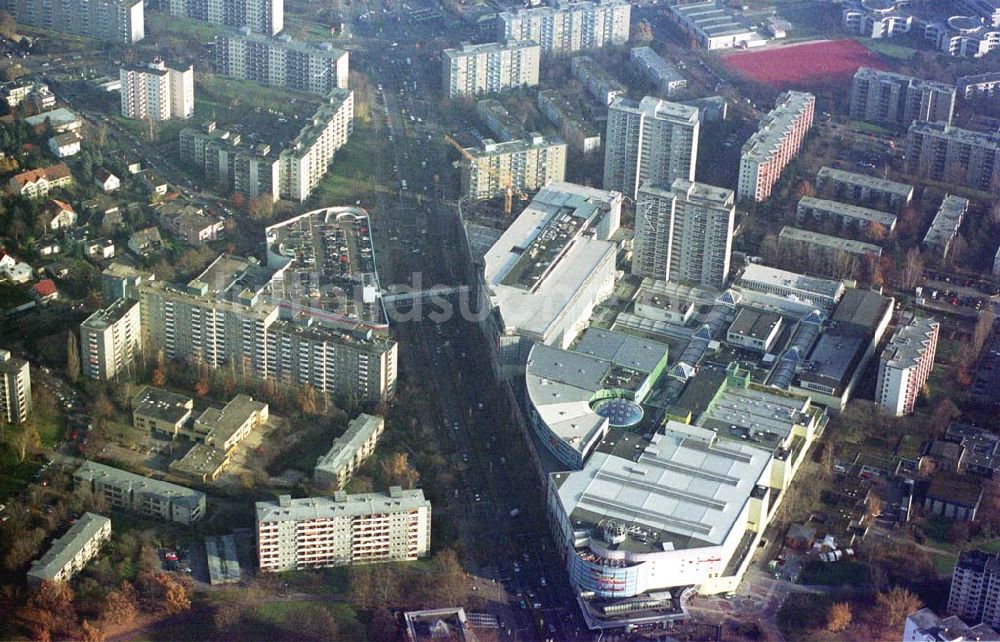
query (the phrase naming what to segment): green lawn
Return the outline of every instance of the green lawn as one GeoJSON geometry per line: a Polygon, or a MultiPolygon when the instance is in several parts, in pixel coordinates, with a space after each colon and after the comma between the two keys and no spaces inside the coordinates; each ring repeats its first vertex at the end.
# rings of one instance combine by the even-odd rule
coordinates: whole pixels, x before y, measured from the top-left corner
{"type": "Polygon", "coordinates": [[[147,12],[145,16],[145,25],[147,36],[163,36],[185,40],[195,37],[202,42],[208,42],[224,30],[224,26],[184,18],[167,14],[163,12],[147,12]]]}
{"type": "Polygon", "coordinates": [[[254,612],[249,628],[261,635],[255,636],[264,639],[307,639],[312,637],[307,631],[304,636],[302,630],[308,622],[316,622],[321,612],[325,611],[331,615],[336,623],[336,637],[331,636],[325,639],[352,640],[366,639],[365,627],[358,621],[356,612],[349,604],[336,602],[297,600],[295,601],[276,601],[260,604],[254,612]]]}
{"type": "Polygon", "coordinates": [[[798,583],[806,585],[856,585],[865,583],[867,579],[867,568],[863,563],[854,561],[843,561],[827,563],[813,560],[805,565],[799,578],[798,583]]]}
{"type": "Polygon", "coordinates": [[[860,132],[881,135],[891,135],[892,131],[874,124],[861,121],[851,121],[848,126],[854,130],[860,132]]]}
{"type": "Polygon", "coordinates": [[[13,453],[5,448],[0,448],[0,501],[4,501],[19,492],[31,479],[41,466],[37,461],[29,459],[22,463],[18,463],[13,453]]]}
{"type": "Polygon", "coordinates": [[[956,557],[948,554],[934,554],[932,557],[933,566],[940,576],[949,576],[952,574],[956,560],[956,557]]]}
{"type": "Polygon", "coordinates": [[[889,42],[883,39],[878,39],[858,38],[857,41],[871,51],[895,60],[899,60],[903,61],[908,60],[917,52],[914,49],[889,42]]]}
{"type": "Polygon", "coordinates": [[[359,200],[365,205],[371,198],[374,191],[384,187],[377,184],[372,172],[380,155],[389,154],[387,142],[377,135],[370,128],[356,126],[347,144],[336,153],[329,171],[314,191],[310,200],[319,205],[352,204],[359,200]]]}

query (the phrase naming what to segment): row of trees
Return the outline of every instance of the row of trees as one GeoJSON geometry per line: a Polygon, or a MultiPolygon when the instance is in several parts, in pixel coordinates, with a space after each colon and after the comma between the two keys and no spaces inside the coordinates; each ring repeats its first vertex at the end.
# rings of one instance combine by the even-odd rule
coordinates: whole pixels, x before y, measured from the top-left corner
{"type": "Polygon", "coordinates": [[[47,642],[54,639],[71,639],[89,642],[102,642],[109,628],[127,625],[136,619],[141,612],[162,615],[182,613],[190,609],[191,582],[185,578],[163,572],[144,572],[133,582],[124,581],[103,595],[100,600],[80,597],[67,582],[45,582],[29,592],[21,605],[15,610],[14,620],[32,640],[47,642]]]}
{"type": "Polygon", "coordinates": [[[905,588],[897,586],[885,591],[876,593],[874,602],[869,602],[865,605],[843,601],[832,604],[827,611],[825,627],[827,631],[844,635],[845,639],[885,639],[899,635],[907,616],[923,607],[922,601],[912,592],[905,588]],[[862,617],[855,618],[855,609],[862,617]]]}

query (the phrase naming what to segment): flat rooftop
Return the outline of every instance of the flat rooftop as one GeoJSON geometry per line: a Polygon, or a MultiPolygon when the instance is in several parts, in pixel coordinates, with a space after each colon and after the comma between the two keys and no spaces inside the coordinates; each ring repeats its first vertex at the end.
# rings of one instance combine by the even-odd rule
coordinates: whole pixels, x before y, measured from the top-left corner
{"type": "Polygon", "coordinates": [[[199,275],[188,283],[184,293],[189,295],[213,301],[248,302],[259,294],[271,280],[273,271],[259,264],[256,259],[239,257],[223,253],[199,275]]]}
{"type": "Polygon", "coordinates": [[[594,239],[580,234],[587,226],[595,226],[604,204],[621,199],[620,194],[558,182],[542,189],[484,256],[484,279],[493,292],[492,298],[501,311],[506,326],[544,336],[574,301],[577,294],[598,267],[613,259],[617,249],[613,243],[594,239]]]}
{"type": "Polygon", "coordinates": [[[681,18],[691,26],[709,37],[717,37],[747,33],[754,33],[754,30],[744,24],[729,8],[725,7],[714,1],[709,1],[670,7],[670,11],[681,18]]]}
{"type": "Polygon", "coordinates": [[[576,530],[594,532],[609,519],[623,525],[630,533],[624,542],[616,545],[602,542],[607,548],[649,553],[720,545],[737,523],[747,502],[764,476],[771,453],[746,443],[718,441],[712,431],[668,421],[664,434],[655,433],[647,444],[635,439],[639,454],[626,457],[601,451],[595,452],[584,470],[570,473],[554,473],[552,479],[561,506],[576,530]]]}
{"type": "Polygon", "coordinates": [[[767,338],[781,321],[780,315],[747,307],[741,307],[735,319],[728,329],[728,333],[746,337],[761,339],[767,338]]]}
{"type": "Polygon", "coordinates": [[[647,96],[638,102],[625,98],[616,99],[611,105],[612,109],[640,114],[644,114],[646,117],[693,125],[699,122],[699,111],[697,107],[670,101],[651,96],[647,96]]]}
{"type": "Polygon", "coordinates": [[[132,400],[132,406],[134,413],[148,417],[152,417],[159,421],[175,424],[183,421],[190,416],[193,406],[193,399],[187,396],[146,385],[132,400]]]}
{"type": "Polygon", "coordinates": [[[531,40],[510,40],[502,42],[492,42],[480,44],[462,43],[460,47],[444,49],[442,54],[448,58],[456,58],[509,51],[533,48],[537,48],[540,46],[531,40]]]}
{"type": "Polygon", "coordinates": [[[834,331],[839,333],[856,332],[871,337],[888,312],[892,309],[894,303],[893,299],[870,290],[852,288],[847,290],[835,309],[831,317],[831,329],[827,332],[834,331]]]}
{"type": "Polygon", "coordinates": [[[743,157],[760,162],[767,161],[781,148],[789,132],[816,98],[811,93],[788,91],[779,98],[779,103],[762,120],[757,131],[746,141],[741,150],[743,157]]]}
{"type": "Polygon", "coordinates": [[[340,471],[343,467],[371,437],[375,433],[382,430],[384,425],[384,419],[381,417],[362,413],[350,421],[344,434],[336,439],[327,453],[319,458],[315,468],[330,471],[334,473],[340,471]]]}
{"type": "Polygon", "coordinates": [[[368,215],[364,210],[352,207],[316,209],[265,229],[268,264],[276,272],[269,286],[269,293],[276,301],[314,310],[348,320],[383,325],[387,320],[381,300],[381,288],[378,277],[368,215]]]}
{"type": "Polygon", "coordinates": [[[232,29],[223,33],[220,37],[258,43],[316,57],[321,57],[336,61],[349,53],[345,50],[336,48],[329,42],[317,43],[294,41],[290,36],[283,34],[276,36],[271,36],[260,33],[252,32],[247,29],[232,29]]]}
{"type": "Polygon", "coordinates": [[[978,132],[951,126],[942,122],[914,121],[908,131],[931,136],[948,139],[967,144],[1000,151],[1000,134],[978,132]]]}
{"type": "Polygon", "coordinates": [[[638,303],[671,311],[680,311],[692,305],[708,305],[713,303],[716,297],[716,292],[696,286],[677,282],[659,280],[651,277],[644,277],[634,299],[638,303]]]}
{"type": "MultiPolygon", "coordinates": [[[[585,130],[585,135],[600,136],[604,134],[587,112],[583,108],[584,104],[577,95],[563,90],[547,89],[539,91],[538,96],[539,104],[546,103],[559,114],[561,119],[566,119],[585,130]]],[[[592,102],[586,105],[591,110],[596,109],[592,102]]],[[[601,107],[601,113],[606,116],[605,109],[601,107]]]]}
{"type": "Polygon", "coordinates": [[[590,327],[572,350],[564,350],[542,344],[535,344],[529,355],[525,373],[525,383],[529,399],[544,423],[563,442],[582,452],[590,445],[596,432],[603,429],[607,419],[595,410],[592,403],[600,391],[625,391],[636,396],[635,403],[641,403],[641,396],[650,386],[649,378],[657,369],[665,366],[668,352],[667,345],[620,333],[590,327]]]}
{"type": "Polygon", "coordinates": [[[850,204],[810,196],[806,196],[800,199],[798,208],[806,208],[823,213],[827,213],[867,223],[878,223],[890,230],[896,226],[897,217],[890,213],[850,204]]]}
{"type": "Polygon", "coordinates": [[[910,87],[916,89],[927,89],[947,93],[953,93],[957,90],[954,85],[924,79],[897,73],[885,70],[876,69],[868,67],[862,67],[855,73],[854,78],[883,81],[894,81],[898,83],[905,83],[910,87]]]}
{"type": "Polygon", "coordinates": [[[868,346],[869,340],[866,336],[856,333],[825,332],[820,336],[802,365],[799,375],[803,380],[827,384],[835,384],[835,387],[841,387],[847,384],[868,346]]]}
{"type": "Polygon", "coordinates": [[[969,200],[953,195],[948,195],[944,199],[935,216],[923,240],[924,245],[946,247],[957,234],[969,205],[969,200]]]}
{"type": "Polygon", "coordinates": [[[769,451],[784,445],[791,434],[795,424],[808,424],[810,419],[805,411],[810,407],[809,401],[800,397],[787,396],[752,387],[729,385],[713,402],[697,421],[697,425],[715,432],[722,439],[747,442],[769,451]]]}
{"type": "Polygon", "coordinates": [[[667,62],[651,48],[646,46],[636,47],[631,49],[631,59],[641,64],[646,71],[659,83],[668,83],[686,82],[686,78],[671,64],[667,62]]]}
{"type": "Polygon", "coordinates": [[[546,137],[538,135],[530,138],[500,142],[490,139],[484,139],[482,147],[473,147],[467,148],[463,150],[474,158],[488,158],[508,154],[512,154],[534,149],[564,146],[567,144],[558,137],[546,137]]]}
{"type": "Polygon", "coordinates": [[[48,120],[54,128],[70,124],[81,120],[77,114],[69,109],[61,107],[56,109],[44,112],[24,118],[24,121],[32,127],[42,125],[48,120]]]}
{"type": "Polygon", "coordinates": [[[753,289],[760,289],[753,286],[758,285],[766,291],[772,288],[802,293],[808,297],[817,295],[827,299],[836,299],[840,297],[844,288],[842,282],[811,277],[792,272],[769,267],[754,263],[747,265],[739,279],[739,285],[753,289]]]}
{"type": "Polygon", "coordinates": [[[204,502],[205,497],[204,493],[175,484],[151,478],[90,461],[86,461],[74,474],[74,478],[118,488],[126,488],[135,494],[147,494],[170,500],[176,504],[186,504],[193,508],[204,502]]]}
{"type": "Polygon", "coordinates": [[[820,181],[829,180],[838,183],[866,187],[881,192],[896,195],[905,199],[911,197],[914,189],[912,185],[830,167],[823,166],[816,175],[820,181]]]}
{"type": "Polygon", "coordinates": [[[829,235],[793,227],[785,226],[780,231],[778,237],[781,241],[799,242],[834,250],[842,251],[851,254],[863,255],[872,254],[880,257],[882,249],[879,245],[829,235]]]}
{"type": "Polygon", "coordinates": [[[605,90],[621,92],[623,94],[627,92],[627,87],[614,76],[603,66],[597,64],[590,56],[584,55],[580,55],[572,58],[572,65],[574,74],[587,80],[600,83],[605,90]]]}
{"type": "Polygon", "coordinates": [[[80,326],[96,330],[104,330],[121,319],[136,306],[139,305],[139,301],[132,299],[122,298],[116,300],[109,305],[96,311],[85,320],[80,326]]]}
{"type": "Polygon", "coordinates": [[[267,501],[255,502],[257,523],[266,522],[307,521],[348,516],[361,516],[382,513],[404,512],[430,506],[421,489],[403,490],[398,487],[392,487],[388,493],[374,493],[348,494],[340,492],[335,493],[334,497],[314,497],[295,499],[285,496],[280,497],[278,501],[267,501]]]}
{"type": "Polygon", "coordinates": [[[209,408],[204,411],[196,418],[194,423],[195,431],[211,437],[217,445],[223,444],[238,431],[251,415],[264,411],[269,407],[266,403],[255,400],[248,395],[238,394],[222,408],[209,408]]]}

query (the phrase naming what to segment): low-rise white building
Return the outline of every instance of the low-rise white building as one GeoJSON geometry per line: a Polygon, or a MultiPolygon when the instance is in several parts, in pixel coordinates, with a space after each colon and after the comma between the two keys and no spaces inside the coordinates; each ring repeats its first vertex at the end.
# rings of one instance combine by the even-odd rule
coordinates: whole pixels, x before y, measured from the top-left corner
{"type": "Polygon", "coordinates": [[[54,541],[48,551],[40,559],[33,562],[27,576],[28,584],[35,586],[43,582],[66,582],[86,566],[89,561],[98,555],[102,546],[111,538],[111,519],[87,511],[70,528],[66,533],[54,541]]]}
{"type": "Polygon", "coordinates": [[[201,519],[205,515],[206,499],[205,494],[185,487],[143,476],[87,460],[73,475],[76,486],[87,488],[92,492],[104,497],[110,506],[135,512],[141,515],[189,525],[201,519]]]}
{"type": "Polygon", "coordinates": [[[68,132],[63,134],[59,134],[50,138],[47,144],[50,151],[58,158],[64,158],[72,156],[80,152],[82,139],[76,132],[68,132]]]}
{"type": "Polygon", "coordinates": [[[365,414],[361,414],[348,424],[348,428],[342,436],[336,439],[328,452],[317,460],[313,475],[315,483],[340,489],[344,488],[356,470],[372,455],[380,437],[384,430],[384,421],[382,417],[365,414]]]}

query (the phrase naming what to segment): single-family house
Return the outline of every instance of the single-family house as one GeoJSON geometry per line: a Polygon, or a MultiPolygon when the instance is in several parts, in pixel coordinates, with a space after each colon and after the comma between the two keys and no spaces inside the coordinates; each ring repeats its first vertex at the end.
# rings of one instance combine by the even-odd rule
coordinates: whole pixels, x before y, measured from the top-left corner
{"type": "Polygon", "coordinates": [[[85,247],[88,258],[92,258],[100,260],[109,259],[115,257],[115,246],[113,240],[106,237],[102,237],[88,242],[85,247]]]}
{"type": "Polygon", "coordinates": [[[163,248],[162,238],[159,229],[155,226],[136,231],[130,236],[128,242],[128,247],[130,251],[138,256],[143,257],[150,256],[159,253],[163,248]]]}
{"type": "Polygon", "coordinates": [[[41,226],[50,231],[54,231],[75,226],[78,219],[77,213],[72,206],[64,201],[56,199],[50,199],[41,209],[39,215],[41,226]]]}
{"type": "Polygon", "coordinates": [[[102,167],[95,168],[95,182],[104,192],[111,192],[120,188],[120,179],[108,170],[102,167]]]}
{"type": "Polygon", "coordinates": [[[32,295],[38,304],[45,304],[57,299],[59,295],[56,285],[52,279],[44,279],[36,283],[32,288],[32,295]]]}
{"type": "Polygon", "coordinates": [[[52,136],[48,142],[48,147],[52,154],[59,158],[64,158],[72,156],[80,152],[81,148],[81,137],[75,132],[69,132],[52,136]]]}

